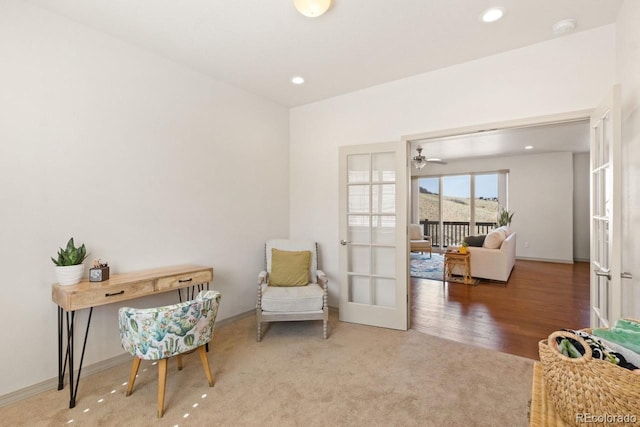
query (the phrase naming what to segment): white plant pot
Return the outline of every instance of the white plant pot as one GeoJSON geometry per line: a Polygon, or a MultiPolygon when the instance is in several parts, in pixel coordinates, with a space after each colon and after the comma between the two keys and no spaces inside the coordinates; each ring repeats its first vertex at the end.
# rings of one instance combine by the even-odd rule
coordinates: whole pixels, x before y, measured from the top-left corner
{"type": "Polygon", "coordinates": [[[56,266],[55,268],[57,280],[60,285],[73,285],[79,283],[83,275],[84,271],[84,264],[77,264],[79,265],[65,266],[56,266]]]}

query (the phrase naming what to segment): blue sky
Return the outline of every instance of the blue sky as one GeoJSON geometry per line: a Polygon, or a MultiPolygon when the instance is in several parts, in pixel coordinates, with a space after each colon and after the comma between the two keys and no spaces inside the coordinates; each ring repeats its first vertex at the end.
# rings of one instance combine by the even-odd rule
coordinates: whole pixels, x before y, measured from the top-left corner
{"type": "MultiPolygon", "coordinates": [[[[443,192],[445,196],[458,197],[470,197],[469,191],[470,185],[470,175],[459,175],[457,176],[445,176],[443,184],[443,192]]],[[[498,198],[498,174],[488,174],[486,175],[476,175],[476,197],[493,198],[498,198]]],[[[433,193],[438,193],[438,178],[420,178],[419,183],[420,187],[424,188],[433,193]]]]}

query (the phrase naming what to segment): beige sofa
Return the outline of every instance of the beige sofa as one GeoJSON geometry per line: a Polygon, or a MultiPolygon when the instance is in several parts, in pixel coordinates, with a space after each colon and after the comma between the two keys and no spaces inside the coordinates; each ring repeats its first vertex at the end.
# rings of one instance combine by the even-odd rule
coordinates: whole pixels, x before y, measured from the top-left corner
{"type": "Polygon", "coordinates": [[[515,264],[516,256],[516,232],[511,232],[502,242],[499,248],[495,249],[491,249],[486,247],[475,247],[469,246],[468,250],[471,255],[470,263],[471,265],[471,276],[473,277],[493,280],[507,282],[515,264]]]}

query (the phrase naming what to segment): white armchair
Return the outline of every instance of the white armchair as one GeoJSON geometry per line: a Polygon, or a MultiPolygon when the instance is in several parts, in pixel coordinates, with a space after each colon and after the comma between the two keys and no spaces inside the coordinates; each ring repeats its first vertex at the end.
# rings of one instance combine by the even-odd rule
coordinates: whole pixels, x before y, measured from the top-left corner
{"type": "Polygon", "coordinates": [[[282,321],[323,320],[323,338],[327,339],[328,319],[328,283],[325,273],[318,269],[318,256],[317,245],[314,241],[300,240],[274,239],[267,241],[265,247],[265,270],[258,275],[257,302],[256,307],[257,333],[257,341],[262,341],[262,323],[282,321]]]}
{"type": "Polygon", "coordinates": [[[428,250],[430,257],[432,254],[432,241],[430,236],[423,235],[423,228],[421,224],[409,224],[410,252],[427,252],[428,250]]]}

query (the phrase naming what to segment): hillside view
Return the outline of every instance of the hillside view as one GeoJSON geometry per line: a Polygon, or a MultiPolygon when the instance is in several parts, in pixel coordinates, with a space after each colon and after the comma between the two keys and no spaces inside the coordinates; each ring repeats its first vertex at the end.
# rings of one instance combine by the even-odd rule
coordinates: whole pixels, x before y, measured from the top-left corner
{"type": "MultiPolygon", "coordinates": [[[[443,199],[443,212],[445,221],[470,221],[470,198],[445,197],[443,199]]],[[[439,209],[438,205],[439,195],[421,191],[419,194],[419,212],[420,220],[428,219],[430,221],[435,221],[439,220],[439,209]]],[[[498,201],[494,199],[478,199],[476,202],[476,213],[475,218],[476,222],[495,222],[497,217],[498,207],[498,201]]]]}

